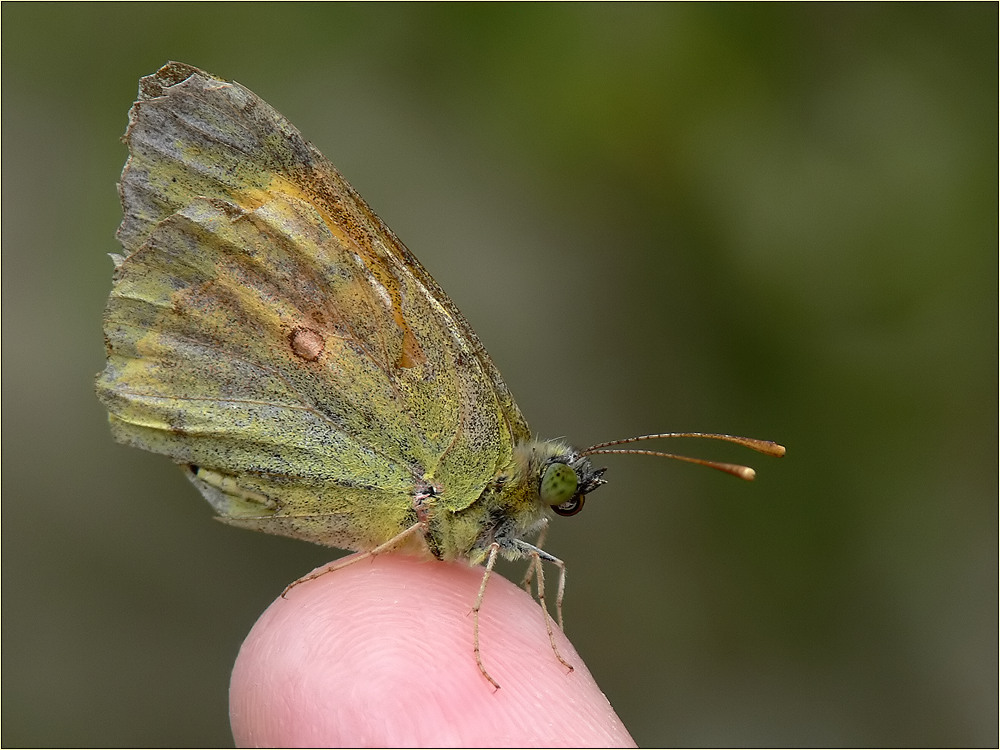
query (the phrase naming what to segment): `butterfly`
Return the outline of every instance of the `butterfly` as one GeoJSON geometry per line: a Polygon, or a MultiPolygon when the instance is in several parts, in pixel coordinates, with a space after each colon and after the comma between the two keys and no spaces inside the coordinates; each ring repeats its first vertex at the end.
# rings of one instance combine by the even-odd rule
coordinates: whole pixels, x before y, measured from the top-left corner
{"type": "MultiPolygon", "coordinates": [[[[130,153],[118,186],[123,208],[113,285],[103,320],[108,363],[95,384],[116,441],[171,457],[227,524],[374,555],[392,550],[485,567],[474,610],[473,653],[484,678],[499,688],[481,660],[477,614],[497,557],[530,560],[526,586],[535,575],[553,652],[570,670],[555,645],[545,604],[541,561],[553,563],[564,577],[564,563],[540,548],[549,519],[579,513],[587,495],[606,481],[590,456],[618,452],[663,454],[619,446],[664,435],[643,436],[578,450],[561,441],[535,438],[496,368],[466,319],[418,261],[330,163],[285,118],[244,86],[174,61],[141,80],[124,139],[130,153]]],[[[772,442],[711,435],[778,456],[785,450],[772,442]]],[[[751,479],[749,468],[678,456],[751,479]]],[[[562,627],[560,582],[556,611],[562,627]]]]}

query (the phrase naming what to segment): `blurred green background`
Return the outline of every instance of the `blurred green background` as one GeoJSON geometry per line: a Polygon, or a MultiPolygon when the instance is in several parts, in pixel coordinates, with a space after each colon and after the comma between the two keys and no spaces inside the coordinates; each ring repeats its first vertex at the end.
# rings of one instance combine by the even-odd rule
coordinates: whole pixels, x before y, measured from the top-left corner
{"type": "Polygon", "coordinates": [[[167,459],[113,445],[91,381],[103,365],[101,322],[120,212],[114,184],[127,154],[119,141],[139,77],[174,58],[241,81],[282,112],[331,159],[437,278],[478,330],[537,433],[582,444],[663,430],[725,431],[777,439],[790,447],[781,461],[715,445],[663,446],[756,465],[759,481],[750,485],[696,467],[638,457],[608,457],[610,481],[579,516],[556,523],[546,548],[568,561],[567,632],[640,745],[993,746],[997,744],[997,5],[993,4],[733,5],[3,4],[3,165],[3,745],[192,746],[228,744],[228,674],[244,634],[285,584],[331,557],[321,547],[225,528],[167,459]]]}

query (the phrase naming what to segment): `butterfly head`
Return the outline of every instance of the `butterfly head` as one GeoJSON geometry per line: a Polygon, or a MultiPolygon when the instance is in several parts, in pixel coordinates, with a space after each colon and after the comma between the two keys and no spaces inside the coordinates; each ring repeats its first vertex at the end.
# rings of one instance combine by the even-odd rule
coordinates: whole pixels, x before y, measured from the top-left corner
{"type": "Polygon", "coordinates": [[[554,453],[542,462],[539,473],[539,497],[542,503],[550,507],[559,516],[572,516],[582,510],[586,495],[604,483],[602,476],[606,468],[593,468],[588,458],[570,449],[564,449],[554,453]]]}

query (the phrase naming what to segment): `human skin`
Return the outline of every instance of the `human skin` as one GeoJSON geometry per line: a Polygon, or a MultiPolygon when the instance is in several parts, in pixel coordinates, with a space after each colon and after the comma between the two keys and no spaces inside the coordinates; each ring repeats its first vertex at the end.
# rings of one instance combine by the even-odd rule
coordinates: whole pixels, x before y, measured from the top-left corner
{"type": "Polygon", "coordinates": [[[472,610],[484,569],[463,564],[420,560],[394,553],[368,558],[294,587],[265,611],[243,644],[233,671],[230,692],[230,721],[237,746],[504,747],[631,747],[635,744],[571,644],[554,624],[555,639],[562,656],[575,668],[571,672],[554,657],[538,602],[497,573],[490,578],[480,614],[480,640],[484,665],[501,687],[498,691],[483,676],[474,660],[472,610]]]}

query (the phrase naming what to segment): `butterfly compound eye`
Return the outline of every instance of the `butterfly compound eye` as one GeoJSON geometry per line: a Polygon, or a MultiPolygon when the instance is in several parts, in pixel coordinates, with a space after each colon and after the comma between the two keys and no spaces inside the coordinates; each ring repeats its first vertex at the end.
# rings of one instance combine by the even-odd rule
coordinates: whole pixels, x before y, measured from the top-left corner
{"type": "Polygon", "coordinates": [[[576,495],[579,481],[576,471],[566,463],[554,462],[546,467],[542,475],[539,488],[540,497],[543,503],[552,506],[560,506],[569,502],[576,495]]]}

